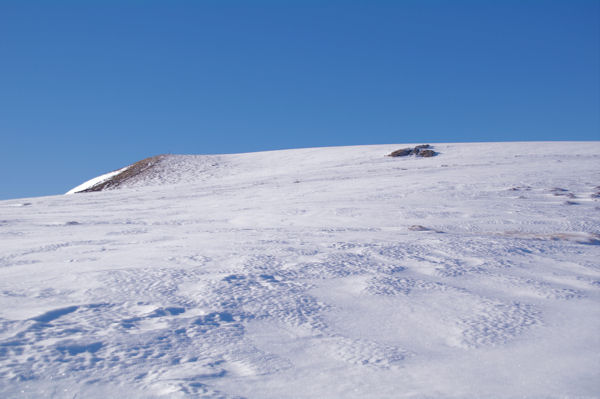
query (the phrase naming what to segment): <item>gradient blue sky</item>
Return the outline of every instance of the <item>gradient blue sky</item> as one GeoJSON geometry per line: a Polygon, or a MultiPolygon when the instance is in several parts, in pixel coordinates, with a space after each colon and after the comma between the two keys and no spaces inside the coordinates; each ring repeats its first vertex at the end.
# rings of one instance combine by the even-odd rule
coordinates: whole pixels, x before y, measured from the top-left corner
{"type": "Polygon", "coordinates": [[[426,1],[96,1],[0,1],[0,199],[61,193],[89,178],[159,153],[228,153],[302,147],[385,143],[532,140],[600,140],[600,1],[426,1]]]}

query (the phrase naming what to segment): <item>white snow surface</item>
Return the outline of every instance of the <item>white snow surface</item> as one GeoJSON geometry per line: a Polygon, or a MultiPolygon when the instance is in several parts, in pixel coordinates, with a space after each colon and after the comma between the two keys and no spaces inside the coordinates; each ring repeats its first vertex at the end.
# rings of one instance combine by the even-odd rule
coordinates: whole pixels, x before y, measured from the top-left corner
{"type": "Polygon", "coordinates": [[[85,190],[105,181],[116,175],[123,172],[129,168],[128,166],[121,169],[113,171],[91,179],[73,188],[66,193],[68,195],[76,193],[85,190]]]}
{"type": "Polygon", "coordinates": [[[598,398],[600,392],[600,142],[539,142],[535,143],[461,143],[433,145],[440,155],[433,158],[390,158],[385,155],[408,144],[304,149],[216,156],[167,156],[141,178],[112,191],[0,201],[0,398],[96,398],[117,397],[140,398],[598,398]]]}

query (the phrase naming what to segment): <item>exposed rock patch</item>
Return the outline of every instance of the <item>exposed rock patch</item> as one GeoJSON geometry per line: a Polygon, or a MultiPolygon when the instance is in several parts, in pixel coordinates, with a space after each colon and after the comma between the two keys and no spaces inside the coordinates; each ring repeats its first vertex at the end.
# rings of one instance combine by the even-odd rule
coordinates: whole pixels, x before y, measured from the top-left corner
{"type": "Polygon", "coordinates": [[[415,153],[415,155],[422,157],[432,157],[438,154],[435,151],[427,149],[428,150],[421,150],[415,153]]]}
{"type": "Polygon", "coordinates": [[[432,231],[438,233],[442,233],[444,232],[434,229],[430,228],[420,225],[412,225],[408,227],[408,230],[413,231],[432,231]]]}
{"type": "Polygon", "coordinates": [[[421,225],[412,225],[408,227],[408,230],[413,231],[431,231],[431,229],[421,225]]]}
{"type": "Polygon", "coordinates": [[[396,157],[407,156],[411,154],[412,154],[413,149],[409,148],[403,148],[405,149],[401,149],[394,151],[387,156],[393,157],[396,157]]]}
{"type": "Polygon", "coordinates": [[[151,157],[139,161],[133,164],[122,172],[106,180],[78,192],[78,193],[85,192],[93,192],[116,188],[127,181],[143,173],[151,168],[161,161],[166,155],[158,155],[151,157]]]}
{"type": "Polygon", "coordinates": [[[438,155],[438,153],[431,149],[433,147],[428,144],[422,144],[424,145],[419,145],[412,148],[405,148],[394,151],[387,156],[394,157],[401,157],[405,156],[414,155],[420,157],[432,157],[438,155]]]}

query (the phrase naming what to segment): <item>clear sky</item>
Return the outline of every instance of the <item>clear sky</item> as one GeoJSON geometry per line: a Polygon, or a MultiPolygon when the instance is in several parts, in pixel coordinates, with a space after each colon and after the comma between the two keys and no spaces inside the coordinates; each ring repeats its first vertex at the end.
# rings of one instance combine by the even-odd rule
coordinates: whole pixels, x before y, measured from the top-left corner
{"type": "Polygon", "coordinates": [[[209,154],[243,152],[302,147],[390,143],[531,140],[600,140],[600,2],[578,0],[426,1],[226,1],[123,1],[56,1],[0,0],[0,199],[62,193],[92,177],[159,153],[209,154]]]}

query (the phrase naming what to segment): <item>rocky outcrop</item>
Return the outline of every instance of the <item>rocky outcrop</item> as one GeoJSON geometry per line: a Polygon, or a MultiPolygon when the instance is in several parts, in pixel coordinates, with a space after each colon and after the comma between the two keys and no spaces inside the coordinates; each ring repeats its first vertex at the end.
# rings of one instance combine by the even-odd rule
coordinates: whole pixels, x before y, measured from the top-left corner
{"type": "Polygon", "coordinates": [[[133,164],[122,172],[88,188],[77,192],[77,193],[103,191],[109,189],[115,188],[128,181],[142,174],[150,169],[163,159],[166,155],[159,155],[144,159],[133,164]]]}
{"type": "Polygon", "coordinates": [[[422,150],[417,152],[415,155],[422,157],[432,157],[437,155],[438,154],[434,151],[429,149],[425,150],[422,150]]]}
{"type": "Polygon", "coordinates": [[[398,157],[411,155],[413,153],[413,149],[409,148],[403,148],[405,149],[401,149],[394,151],[387,156],[394,157],[398,157]]]}
{"type": "Polygon", "coordinates": [[[432,157],[438,155],[438,153],[431,149],[433,147],[428,144],[422,144],[424,145],[419,145],[412,148],[405,148],[394,151],[387,156],[394,157],[401,157],[405,156],[414,155],[420,157],[432,157]]]}

